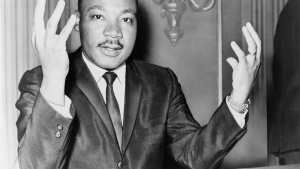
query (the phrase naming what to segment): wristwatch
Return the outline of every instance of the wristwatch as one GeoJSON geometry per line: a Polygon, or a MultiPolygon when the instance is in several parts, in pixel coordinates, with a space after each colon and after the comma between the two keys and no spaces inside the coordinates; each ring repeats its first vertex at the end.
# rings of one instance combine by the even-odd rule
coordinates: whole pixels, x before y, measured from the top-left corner
{"type": "Polygon", "coordinates": [[[246,102],[242,104],[237,102],[232,99],[231,95],[229,95],[228,98],[229,105],[230,105],[232,109],[233,109],[237,112],[242,114],[248,112],[249,105],[251,104],[250,98],[249,100],[248,98],[246,102]]]}

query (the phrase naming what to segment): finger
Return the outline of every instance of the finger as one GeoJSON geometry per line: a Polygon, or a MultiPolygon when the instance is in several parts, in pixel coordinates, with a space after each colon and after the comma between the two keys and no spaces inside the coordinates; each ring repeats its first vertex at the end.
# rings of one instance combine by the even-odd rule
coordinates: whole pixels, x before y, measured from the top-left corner
{"type": "Polygon", "coordinates": [[[234,70],[238,64],[238,61],[235,59],[231,57],[229,58],[226,59],[226,60],[232,68],[234,70]]]}
{"type": "Polygon", "coordinates": [[[251,67],[255,66],[256,56],[257,55],[252,55],[250,54],[246,56],[247,62],[250,67],[251,67]]]}
{"type": "Polygon", "coordinates": [[[63,29],[60,34],[60,39],[64,41],[67,41],[68,38],[73,29],[74,26],[76,22],[76,15],[72,14],[69,19],[66,25],[63,29]]]}
{"type": "Polygon", "coordinates": [[[238,58],[239,62],[245,62],[246,60],[245,55],[243,51],[241,49],[236,43],[237,42],[232,41],[234,42],[231,42],[231,46],[238,58]]]}
{"type": "Polygon", "coordinates": [[[258,34],[257,33],[251,24],[248,22],[246,25],[247,28],[249,32],[253,38],[255,42],[257,47],[256,52],[257,59],[260,63],[261,57],[261,41],[258,34]]]}
{"type": "Polygon", "coordinates": [[[55,9],[52,15],[48,21],[47,24],[47,38],[51,37],[56,34],[57,26],[64,10],[65,5],[65,1],[63,0],[59,0],[55,9]]]}
{"type": "Polygon", "coordinates": [[[44,15],[46,3],[46,0],[38,0],[37,3],[34,14],[34,27],[36,34],[42,33],[45,29],[44,22],[44,15]]]}
{"type": "Polygon", "coordinates": [[[251,54],[255,54],[256,52],[256,45],[254,40],[246,27],[244,27],[243,26],[242,31],[245,37],[246,41],[248,45],[248,52],[251,54]]]}

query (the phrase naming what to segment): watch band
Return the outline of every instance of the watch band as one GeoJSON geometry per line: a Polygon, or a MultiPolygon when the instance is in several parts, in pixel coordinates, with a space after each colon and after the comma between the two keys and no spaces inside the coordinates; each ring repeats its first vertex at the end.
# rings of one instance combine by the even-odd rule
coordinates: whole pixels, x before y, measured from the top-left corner
{"type": "Polygon", "coordinates": [[[229,103],[232,108],[239,113],[246,113],[248,110],[249,106],[251,103],[250,98],[249,100],[248,98],[246,102],[242,104],[237,102],[232,99],[231,95],[229,95],[228,98],[229,103]]]}

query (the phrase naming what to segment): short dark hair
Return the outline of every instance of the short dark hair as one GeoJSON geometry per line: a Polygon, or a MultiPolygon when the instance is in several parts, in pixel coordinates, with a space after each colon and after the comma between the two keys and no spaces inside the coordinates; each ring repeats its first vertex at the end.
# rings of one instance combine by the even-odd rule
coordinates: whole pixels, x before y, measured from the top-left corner
{"type": "MultiPolygon", "coordinates": [[[[81,10],[81,5],[83,0],[78,0],[78,10],[81,14],[82,11],[81,10]]],[[[136,5],[138,6],[138,0],[134,0],[136,1],[136,5]]]]}
{"type": "Polygon", "coordinates": [[[81,13],[82,12],[81,9],[82,0],[78,0],[78,11],[81,13]]]}

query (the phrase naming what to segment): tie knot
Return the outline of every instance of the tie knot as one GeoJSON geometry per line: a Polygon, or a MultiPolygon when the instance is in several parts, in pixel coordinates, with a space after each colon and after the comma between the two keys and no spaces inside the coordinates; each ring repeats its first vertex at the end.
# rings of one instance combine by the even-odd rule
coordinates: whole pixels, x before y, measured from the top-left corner
{"type": "Polygon", "coordinates": [[[103,77],[105,80],[107,84],[108,85],[112,85],[117,76],[114,72],[106,72],[103,76],[103,77]]]}

